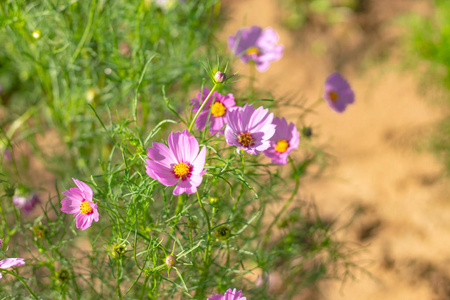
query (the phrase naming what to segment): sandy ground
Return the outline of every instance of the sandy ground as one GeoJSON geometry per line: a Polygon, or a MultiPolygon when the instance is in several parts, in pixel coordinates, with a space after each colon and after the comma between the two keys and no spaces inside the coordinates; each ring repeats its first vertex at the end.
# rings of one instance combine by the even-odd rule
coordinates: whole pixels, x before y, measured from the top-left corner
{"type": "Polygon", "coordinates": [[[274,0],[248,0],[244,1],[226,1],[224,6],[229,19],[222,32],[222,39],[234,33],[241,27],[254,25],[274,27],[280,35],[280,42],[286,47],[283,59],[273,64],[267,72],[258,75],[258,84],[273,93],[275,98],[293,94],[299,100],[304,97],[312,104],[322,92],[323,82],[329,73],[338,70],[346,76],[356,92],[356,102],[343,114],[337,114],[324,104],[319,106],[314,114],[308,115],[305,122],[314,126],[320,143],[327,144],[327,150],[337,158],[323,176],[303,181],[300,197],[314,198],[322,216],[345,221],[352,215],[357,215],[351,227],[340,234],[343,241],[356,242],[364,248],[357,260],[372,276],[357,273],[356,279],[346,282],[322,282],[317,297],[323,299],[450,299],[450,271],[447,267],[450,261],[450,181],[444,178],[442,167],[432,154],[423,149],[434,124],[443,117],[441,107],[431,104],[430,95],[426,97],[419,90],[419,75],[401,68],[401,52],[395,42],[399,31],[390,20],[403,11],[415,11],[426,14],[429,9],[425,1],[379,1],[371,7],[372,21],[354,20],[333,27],[331,31],[289,32],[279,22],[281,16],[278,2],[274,0]]]}

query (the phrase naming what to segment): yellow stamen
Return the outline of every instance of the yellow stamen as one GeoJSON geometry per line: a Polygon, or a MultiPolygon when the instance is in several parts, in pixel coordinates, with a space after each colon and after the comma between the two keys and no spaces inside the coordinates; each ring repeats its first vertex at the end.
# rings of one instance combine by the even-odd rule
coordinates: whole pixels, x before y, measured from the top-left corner
{"type": "Polygon", "coordinates": [[[82,202],[79,207],[81,213],[83,214],[87,214],[93,212],[93,210],[88,201],[87,202],[86,200],[82,202]]]}
{"type": "Polygon", "coordinates": [[[226,113],[226,109],[224,105],[223,104],[219,102],[215,102],[212,106],[211,110],[211,114],[216,117],[218,117],[222,116],[226,113]]]}
{"type": "Polygon", "coordinates": [[[247,49],[246,52],[247,55],[253,55],[251,54],[259,55],[259,51],[258,48],[254,47],[247,49]]]}
{"type": "Polygon", "coordinates": [[[250,133],[243,133],[239,135],[239,143],[244,146],[247,147],[251,146],[253,144],[254,140],[250,133]]]}
{"type": "Polygon", "coordinates": [[[289,146],[289,145],[288,141],[282,139],[278,141],[276,146],[275,149],[278,152],[282,153],[286,152],[286,151],[289,146]]]}
{"type": "Polygon", "coordinates": [[[330,93],[329,91],[329,96],[330,98],[333,102],[337,100],[338,98],[338,94],[336,92],[332,91],[330,93]]]}
{"type": "Polygon", "coordinates": [[[175,175],[179,178],[186,178],[190,171],[190,168],[188,164],[181,162],[174,166],[174,171],[175,175]]]}

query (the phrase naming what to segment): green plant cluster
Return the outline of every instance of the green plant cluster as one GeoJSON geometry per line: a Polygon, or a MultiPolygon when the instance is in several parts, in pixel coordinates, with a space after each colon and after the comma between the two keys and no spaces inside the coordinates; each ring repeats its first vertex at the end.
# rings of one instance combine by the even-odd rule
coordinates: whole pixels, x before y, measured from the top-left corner
{"type": "MultiPolygon", "coordinates": [[[[214,0],[170,2],[170,6],[162,6],[156,1],[57,1],[19,1],[1,2],[1,37],[4,44],[0,51],[2,94],[2,110],[7,112],[2,120],[2,151],[11,150],[11,159],[2,158],[0,233],[3,240],[0,257],[25,257],[26,266],[1,271],[4,275],[0,287],[0,296],[24,299],[202,299],[233,287],[244,290],[247,299],[291,299],[299,289],[312,287],[321,279],[338,277],[352,266],[348,261],[346,245],[336,240],[331,223],[321,221],[313,205],[301,202],[298,194],[301,180],[323,154],[312,147],[284,168],[268,164],[258,156],[238,155],[234,147],[224,145],[223,137],[211,136],[205,131],[192,131],[199,143],[207,147],[206,173],[197,194],[174,196],[172,187],[165,187],[145,173],[146,150],[154,142],[166,141],[169,132],[186,128],[194,120],[187,95],[211,84],[205,77],[213,78],[215,69],[227,69],[219,63],[204,70],[201,62],[226,52],[215,46],[214,34],[219,22],[220,2],[214,0]],[[31,184],[30,164],[20,162],[28,155],[35,157],[57,178],[53,193],[41,201],[42,214],[27,216],[12,203],[14,188],[20,184],[31,184]],[[76,229],[73,216],[61,212],[62,192],[74,186],[69,177],[81,179],[92,187],[101,219],[85,231],[76,229]],[[267,276],[278,271],[293,285],[285,291],[273,291],[267,276]],[[32,148],[27,154],[19,151],[25,144],[32,148]],[[55,139],[46,143],[45,137],[53,134],[55,139]],[[302,203],[289,212],[293,202],[302,203]],[[260,274],[260,281],[254,281],[254,274],[260,274]]],[[[257,105],[264,103],[253,90],[253,77],[249,85],[250,96],[235,97],[257,105]]],[[[229,80],[217,88],[222,93],[233,91],[229,80]]]]}

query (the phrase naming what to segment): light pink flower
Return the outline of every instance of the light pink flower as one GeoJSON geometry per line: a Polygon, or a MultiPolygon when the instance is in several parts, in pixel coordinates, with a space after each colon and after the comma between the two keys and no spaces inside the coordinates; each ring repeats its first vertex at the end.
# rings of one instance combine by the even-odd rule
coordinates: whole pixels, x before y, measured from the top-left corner
{"type": "Polygon", "coordinates": [[[212,294],[210,298],[207,298],[207,300],[247,300],[247,298],[246,297],[242,297],[242,291],[237,291],[237,289],[232,289],[234,290],[228,289],[224,294],[224,295],[219,294],[213,295],[212,294]]]}
{"type": "Polygon", "coordinates": [[[148,148],[148,157],[151,158],[146,160],[146,173],[152,178],[158,181],[165,186],[176,186],[173,192],[174,195],[180,195],[184,193],[192,194],[197,192],[197,187],[201,184],[203,174],[207,171],[202,168],[204,168],[206,156],[206,146],[203,146],[199,153],[199,145],[195,137],[189,135],[188,130],[181,132],[173,132],[169,135],[168,142],[169,147],[161,143],[153,143],[152,147],[148,148]]]}
{"type": "Polygon", "coordinates": [[[227,115],[227,125],[225,131],[225,137],[228,144],[231,145],[237,146],[237,152],[239,153],[241,149],[250,154],[255,155],[270,148],[270,138],[275,134],[275,125],[272,124],[273,114],[268,112],[270,111],[261,107],[255,109],[252,105],[246,104],[244,107],[239,107],[231,111],[227,115]]]}
{"type": "Polygon", "coordinates": [[[270,148],[269,148],[263,152],[267,157],[271,158],[272,162],[278,164],[286,164],[289,155],[292,150],[298,148],[300,139],[299,137],[300,135],[296,127],[292,122],[288,126],[288,124],[285,118],[280,119],[280,118],[275,117],[272,123],[276,126],[275,133],[270,140],[270,148]]]}
{"type": "MultiPolygon", "coordinates": [[[[222,135],[224,132],[224,128],[223,128],[226,123],[226,117],[229,111],[235,107],[235,102],[233,94],[222,95],[215,91],[210,97],[195,122],[197,129],[201,131],[205,128],[208,116],[210,110],[211,112],[209,120],[210,124],[210,133],[213,135],[217,133],[222,135]]],[[[196,98],[191,99],[191,103],[193,106],[193,112],[197,112],[204,101],[210,92],[208,89],[204,88],[202,93],[198,93],[196,98]]]]}
{"type": "Polygon", "coordinates": [[[281,59],[285,47],[281,45],[277,45],[279,37],[275,30],[270,27],[264,29],[258,26],[253,26],[249,28],[243,28],[237,31],[236,35],[232,36],[229,36],[228,43],[230,48],[234,53],[238,57],[245,63],[254,62],[257,70],[260,72],[266,71],[269,67],[271,62],[281,59]]]}
{"type": "MultiPolygon", "coordinates": [[[[5,269],[9,268],[14,267],[25,265],[25,259],[23,258],[7,258],[0,261],[0,269],[5,269]]],[[[2,278],[2,274],[0,272],[0,279],[2,278]]]]}
{"type": "Polygon", "coordinates": [[[66,196],[61,202],[62,206],[61,211],[68,214],[73,214],[76,219],[76,227],[84,230],[90,227],[93,221],[98,222],[99,218],[99,214],[97,208],[97,204],[92,201],[93,193],[92,189],[85,183],[78,180],[72,178],[78,188],[71,188],[62,194],[66,196]]]}

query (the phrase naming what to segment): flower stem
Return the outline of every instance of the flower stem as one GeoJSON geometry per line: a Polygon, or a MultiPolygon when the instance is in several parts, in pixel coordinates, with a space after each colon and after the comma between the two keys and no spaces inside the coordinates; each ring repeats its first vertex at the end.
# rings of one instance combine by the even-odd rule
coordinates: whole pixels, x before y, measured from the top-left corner
{"type": "Polygon", "coordinates": [[[208,231],[208,233],[206,247],[204,258],[205,266],[205,270],[208,262],[209,245],[211,233],[211,226],[210,222],[209,217],[204,207],[199,194],[198,191],[196,193],[199,204],[204,214],[207,221],[208,231]]]}
{"type": "Polygon", "coordinates": [[[215,90],[217,88],[218,84],[216,82],[213,87],[203,103],[201,105],[199,109],[195,115],[189,126],[188,131],[190,133],[191,133],[193,126],[200,113],[201,113],[204,107],[215,90]]]}
{"type": "MultiPolygon", "coordinates": [[[[244,183],[245,182],[241,181],[241,188],[236,201],[232,209],[233,213],[234,213],[236,209],[241,197],[243,193],[244,187],[244,183]]],[[[244,152],[242,156],[242,175],[242,180],[244,180],[245,161],[245,158],[246,152],[244,152]]]]}
{"type": "Polygon", "coordinates": [[[299,178],[300,178],[296,171],[296,169],[292,159],[289,156],[289,161],[294,173],[295,181],[295,186],[293,191],[290,197],[285,203],[282,208],[269,226],[266,232],[266,234],[264,238],[264,246],[266,246],[269,239],[269,236],[272,228],[278,221],[280,217],[285,211],[289,206],[297,193],[299,186],[299,178]]]}

